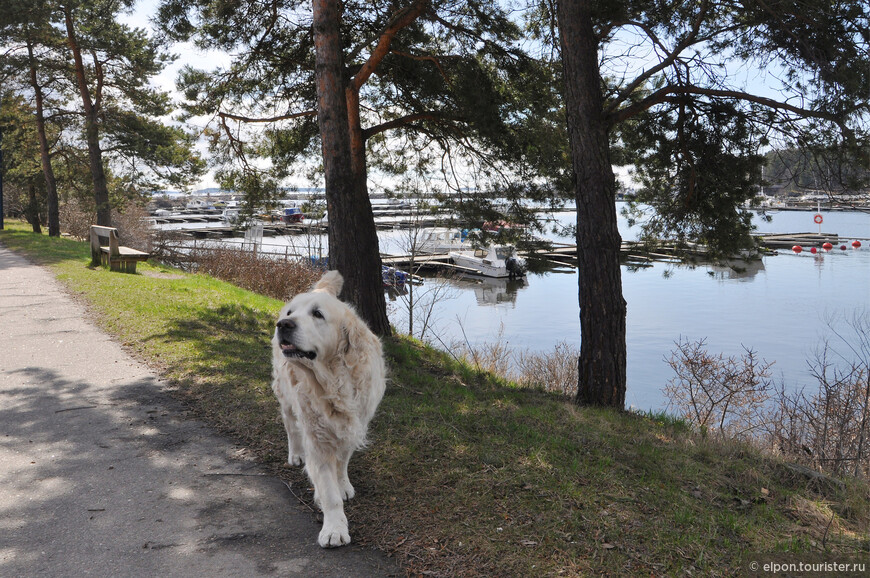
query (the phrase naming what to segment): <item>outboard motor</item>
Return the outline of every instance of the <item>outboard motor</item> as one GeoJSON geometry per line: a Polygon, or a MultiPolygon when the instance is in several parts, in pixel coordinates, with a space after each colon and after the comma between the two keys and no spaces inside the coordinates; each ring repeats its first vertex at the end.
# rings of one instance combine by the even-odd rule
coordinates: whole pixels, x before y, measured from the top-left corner
{"type": "Polygon", "coordinates": [[[506,259],[505,263],[510,279],[515,279],[515,278],[524,276],[525,272],[525,268],[521,262],[515,257],[511,256],[506,259]]]}

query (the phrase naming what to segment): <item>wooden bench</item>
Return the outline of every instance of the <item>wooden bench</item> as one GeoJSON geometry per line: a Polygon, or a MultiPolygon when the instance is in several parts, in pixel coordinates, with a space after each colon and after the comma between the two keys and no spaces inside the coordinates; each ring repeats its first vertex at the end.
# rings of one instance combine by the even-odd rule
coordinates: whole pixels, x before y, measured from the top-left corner
{"type": "Polygon", "coordinates": [[[136,266],[139,261],[145,261],[150,257],[149,253],[136,250],[119,244],[119,235],[116,228],[94,225],[90,226],[90,239],[92,254],[92,266],[107,265],[113,271],[136,273],[136,266]]]}

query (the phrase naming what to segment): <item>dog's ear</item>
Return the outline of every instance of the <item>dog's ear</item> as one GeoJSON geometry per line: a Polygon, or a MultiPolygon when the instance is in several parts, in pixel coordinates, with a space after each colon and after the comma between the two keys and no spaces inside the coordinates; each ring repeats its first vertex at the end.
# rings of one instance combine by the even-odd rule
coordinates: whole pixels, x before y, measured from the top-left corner
{"type": "Polygon", "coordinates": [[[337,297],[343,286],[344,279],[338,271],[333,270],[325,273],[319,281],[315,285],[313,290],[318,291],[325,292],[337,297]]]}
{"type": "Polygon", "coordinates": [[[346,356],[353,356],[352,351],[361,347],[365,338],[367,332],[367,326],[354,315],[348,314],[341,324],[341,336],[339,344],[339,348],[342,354],[346,356]]]}

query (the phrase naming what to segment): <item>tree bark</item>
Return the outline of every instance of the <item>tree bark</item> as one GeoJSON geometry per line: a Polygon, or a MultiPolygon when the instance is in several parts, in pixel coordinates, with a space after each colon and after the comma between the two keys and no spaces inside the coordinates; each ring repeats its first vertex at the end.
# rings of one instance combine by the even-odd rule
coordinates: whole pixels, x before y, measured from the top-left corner
{"type": "Polygon", "coordinates": [[[81,51],[76,35],[72,15],[72,9],[68,6],[64,6],[64,10],[67,38],[74,60],[76,79],[82,101],[85,118],[86,141],[88,146],[89,162],[97,214],[97,225],[104,226],[111,226],[111,208],[109,200],[107,184],[102,158],[99,133],[99,103],[92,98],[87,82],[81,51]]]}
{"type": "Polygon", "coordinates": [[[46,135],[44,111],[44,98],[42,87],[38,81],[32,43],[28,40],[27,44],[30,73],[30,82],[35,94],[36,118],[37,132],[40,145],[41,162],[46,186],[46,198],[47,220],[49,236],[60,237],[59,208],[56,181],[50,158],[50,149],[46,135]]]}
{"type": "Polygon", "coordinates": [[[337,0],[313,0],[313,28],[315,47],[315,70],[318,106],[318,121],[321,135],[329,226],[328,231],[330,268],[338,270],[346,280],[341,297],[353,304],[373,332],[383,336],[391,334],[382,286],[381,263],[373,214],[366,187],[365,148],[360,126],[358,93],[348,88],[344,73],[343,52],[340,34],[341,2],[337,0]],[[351,127],[350,114],[356,120],[351,127]],[[347,106],[350,99],[352,110],[347,106]],[[352,149],[352,139],[356,144],[352,149]]]}
{"type": "Polygon", "coordinates": [[[31,224],[33,233],[41,234],[41,228],[39,210],[39,204],[36,192],[36,188],[34,184],[30,184],[28,187],[28,204],[25,213],[27,221],[31,224]]]}
{"type": "Polygon", "coordinates": [[[622,295],[621,274],[619,255],[621,240],[617,227],[615,199],[615,182],[610,159],[608,127],[603,114],[603,101],[598,63],[598,42],[593,31],[590,0],[559,0],[558,15],[566,93],[567,121],[574,175],[574,188],[577,211],[577,245],[581,339],[577,404],[624,408],[626,384],[626,303],[622,295]]]}

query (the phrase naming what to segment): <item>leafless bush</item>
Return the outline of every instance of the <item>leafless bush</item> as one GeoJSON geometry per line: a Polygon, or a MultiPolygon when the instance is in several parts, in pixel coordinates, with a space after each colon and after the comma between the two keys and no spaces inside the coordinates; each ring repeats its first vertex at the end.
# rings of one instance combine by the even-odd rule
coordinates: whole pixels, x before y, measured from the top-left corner
{"type": "Polygon", "coordinates": [[[450,350],[457,357],[462,359],[479,370],[489,372],[526,387],[572,396],[576,394],[578,379],[577,361],[580,353],[577,347],[565,341],[557,343],[553,350],[545,352],[519,351],[512,349],[507,341],[503,339],[504,327],[502,324],[493,339],[479,344],[471,344],[467,338],[463,341],[452,344],[450,350]]]}
{"type": "Polygon", "coordinates": [[[417,283],[412,276],[402,288],[391,289],[390,297],[397,305],[398,310],[402,312],[402,316],[407,319],[407,334],[423,341],[435,341],[440,340],[436,330],[438,325],[437,306],[445,301],[457,298],[458,291],[451,283],[454,276],[447,274],[427,278],[424,285],[417,283]]]}
{"type": "Polygon", "coordinates": [[[154,230],[148,221],[149,214],[142,206],[131,204],[127,204],[122,211],[114,210],[112,214],[112,223],[118,230],[123,245],[146,252],[151,252],[154,230]]]}
{"type": "Polygon", "coordinates": [[[90,234],[89,230],[91,225],[96,222],[96,215],[93,209],[75,197],[72,197],[59,205],[59,217],[61,230],[73,237],[84,240],[88,239],[90,234]]]}
{"type": "Polygon", "coordinates": [[[304,261],[276,258],[266,253],[257,253],[232,249],[210,248],[206,250],[192,252],[190,258],[196,262],[197,270],[249,290],[281,300],[286,300],[299,293],[307,291],[323,273],[304,261]]]}
{"type": "Polygon", "coordinates": [[[509,343],[503,339],[504,333],[504,327],[502,323],[492,340],[477,344],[472,344],[465,334],[465,330],[460,321],[459,325],[464,338],[463,342],[455,342],[448,348],[455,357],[462,359],[479,371],[487,372],[510,379],[513,352],[509,347],[509,343]]]}
{"type": "Polygon", "coordinates": [[[565,341],[559,341],[551,352],[543,352],[521,351],[516,354],[516,380],[521,384],[528,387],[542,388],[547,391],[560,393],[572,397],[576,395],[578,383],[578,366],[579,350],[576,346],[565,341]]]}
{"type": "MultiPolygon", "coordinates": [[[[112,225],[117,228],[123,244],[129,247],[148,252],[152,252],[152,243],[154,232],[147,220],[149,215],[143,207],[129,203],[121,210],[112,210],[112,225]]],[[[75,197],[70,197],[59,206],[59,215],[61,230],[73,237],[84,240],[90,239],[90,226],[96,223],[96,213],[92,206],[75,197]]]]}
{"type": "Polygon", "coordinates": [[[674,343],[677,347],[666,361],[676,373],[663,390],[671,406],[675,406],[689,422],[706,431],[714,432],[724,438],[750,438],[765,424],[764,406],[771,397],[770,369],[773,364],[757,358],[757,354],[751,349],[744,347],[745,353],[739,357],[710,354],[705,347],[705,340],[691,341],[682,339],[674,343]]]}
{"type": "Polygon", "coordinates": [[[870,316],[863,312],[849,321],[850,335],[844,335],[829,325],[839,342],[836,348],[827,340],[809,364],[811,373],[817,384],[816,392],[808,395],[805,390],[788,391],[782,386],[777,392],[769,423],[768,433],[771,446],[790,458],[838,475],[870,476],[870,404],[870,316]]]}

